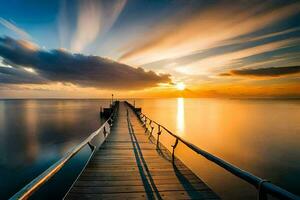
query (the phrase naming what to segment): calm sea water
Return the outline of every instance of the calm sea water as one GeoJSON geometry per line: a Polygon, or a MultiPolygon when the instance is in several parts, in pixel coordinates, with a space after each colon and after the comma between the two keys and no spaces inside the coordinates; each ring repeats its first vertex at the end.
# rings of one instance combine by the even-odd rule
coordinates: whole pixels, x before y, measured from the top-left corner
{"type": "MultiPolygon", "coordinates": [[[[91,133],[95,130],[100,127],[101,123],[99,116],[99,112],[100,106],[105,106],[109,105],[109,100],[0,100],[0,195],[0,199],[6,199],[12,195],[45,170],[64,155],[74,146],[79,143],[91,133]]],[[[81,151],[79,155],[73,158],[71,163],[63,171],[61,176],[54,177],[54,181],[50,182],[46,187],[47,192],[36,196],[38,199],[45,196],[51,199],[61,198],[74,179],[86,160],[90,150],[87,148],[81,151]]]]}
{"type": "MultiPolygon", "coordinates": [[[[136,100],[136,106],[142,107],[144,113],[158,122],[165,125],[172,131],[188,141],[205,150],[233,164],[258,176],[268,180],[300,196],[300,101],[282,100],[231,100],[209,99],[187,99],[179,98],[177,99],[168,99],[136,100]]],[[[225,199],[257,199],[256,189],[252,187],[198,155],[194,153],[183,145],[180,142],[176,150],[177,155],[215,191],[225,199]]],[[[162,134],[161,137],[164,144],[169,148],[174,139],[166,134],[162,134]]]]}
{"type": "MultiPolygon", "coordinates": [[[[300,101],[276,100],[227,100],[205,99],[180,99],[140,99],[135,101],[136,105],[142,107],[144,113],[164,125],[177,134],[201,148],[222,158],[254,174],[271,181],[295,193],[300,195],[300,101]]],[[[0,199],[5,199],[9,197],[25,185],[33,178],[42,172],[74,146],[100,126],[99,113],[99,107],[109,105],[109,100],[0,100],[0,199]]],[[[215,191],[222,197],[226,199],[256,199],[256,190],[203,158],[187,149],[184,145],[179,144],[176,150],[176,154],[215,191]]],[[[40,192],[41,197],[47,190],[47,197],[57,198],[62,196],[79,172],[90,151],[86,147],[78,156],[73,158],[69,165],[48,184],[47,189],[42,188],[40,192]],[[51,187],[55,192],[51,194],[51,187]]],[[[167,146],[174,142],[172,138],[163,133],[161,138],[163,143],[167,146]]]]}

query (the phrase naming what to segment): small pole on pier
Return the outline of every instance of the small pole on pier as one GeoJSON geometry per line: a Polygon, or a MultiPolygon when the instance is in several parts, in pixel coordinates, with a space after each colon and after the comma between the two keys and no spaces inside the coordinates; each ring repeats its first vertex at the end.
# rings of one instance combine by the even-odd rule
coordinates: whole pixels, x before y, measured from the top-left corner
{"type": "Polygon", "coordinates": [[[158,125],[158,129],[157,136],[158,134],[157,139],[156,149],[159,149],[159,138],[161,134],[161,129],[160,125],[158,125]]]}
{"type": "Polygon", "coordinates": [[[112,107],[113,105],[113,99],[114,95],[112,93],[111,105],[112,107]]]}
{"type": "Polygon", "coordinates": [[[146,134],[148,130],[147,123],[147,118],[145,118],[145,132],[146,134]]]}
{"type": "Polygon", "coordinates": [[[176,144],[172,145],[173,150],[172,153],[172,162],[174,165],[175,157],[175,148],[177,147],[179,139],[178,141],[178,138],[176,138],[175,143],[176,144]]]}

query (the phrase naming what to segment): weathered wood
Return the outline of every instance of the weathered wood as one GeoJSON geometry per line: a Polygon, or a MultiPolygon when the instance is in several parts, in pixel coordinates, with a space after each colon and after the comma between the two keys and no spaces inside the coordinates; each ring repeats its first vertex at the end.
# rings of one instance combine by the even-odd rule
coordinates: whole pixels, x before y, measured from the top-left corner
{"type": "MultiPolygon", "coordinates": [[[[93,181],[91,180],[100,181],[118,181],[135,180],[141,180],[141,177],[139,176],[130,176],[126,175],[114,176],[107,176],[101,175],[103,176],[98,176],[82,175],[80,178],[80,180],[86,180],[93,181]]],[[[172,180],[178,180],[176,176],[172,176],[168,174],[164,175],[160,175],[152,176],[151,178],[154,180],[163,180],[167,179],[172,180]]],[[[194,179],[198,181],[199,181],[198,177],[197,177],[193,174],[188,174],[190,175],[185,175],[185,179],[186,177],[189,181],[194,179]]]]}
{"type": "MultiPolygon", "coordinates": [[[[153,190],[151,187],[147,188],[145,188],[143,184],[141,185],[137,185],[117,186],[108,186],[98,187],[86,185],[82,186],[76,186],[71,189],[75,193],[83,192],[86,193],[93,193],[91,194],[98,193],[98,192],[103,194],[106,193],[116,193],[137,192],[153,192],[153,190]]],[[[207,186],[203,184],[197,184],[186,186],[179,184],[167,184],[159,185],[161,184],[156,184],[157,191],[201,191],[206,190],[207,186]]]]}
{"type": "Polygon", "coordinates": [[[169,151],[165,149],[157,151],[155,142],[150,141],[139,120],[131,110],[122,101],[119,108],[118,115],[111,130],[111,133],[87,166],[84,171],[68,193],[65,199],[219,199],[215,193],[178,159],[175,159],[176,166],[172,164],[172,157],[169,151]],[[135,132],[131,132],[128,126],[127,115],[127,108],[129,112],[129,119],[135,132]]]}
{"type": "MultiPolygon", "coordinates": [[[[147,199],[147,194],[143,192],[136,192],[132,193],[123,193],[103,194],[84,194],[72,193],[68,196],[72,199],[147,199]]],[[[164,199],[172,199],[170,200],[177,199],[216,199],[215,194],[207,192],[199,194],[198,192],[192,192],[190,191],[189,193],[185,191],[168,191],[164,192],[160,192],[160,196],[164,199]]]]}

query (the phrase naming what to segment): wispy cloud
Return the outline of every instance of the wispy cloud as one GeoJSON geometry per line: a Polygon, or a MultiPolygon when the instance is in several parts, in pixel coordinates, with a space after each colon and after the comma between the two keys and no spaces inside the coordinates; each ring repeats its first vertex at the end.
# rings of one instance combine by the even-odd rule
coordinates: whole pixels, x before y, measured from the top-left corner
{"type": "Polygon", "coordinates": [[[248,64],[244,64],[240,67],[243,68],[255,68],[268,67],[283,66],[281,65],[287,66],[285,65],[294,66],[300,65],[300,52],[289,52],[287,53],[286,53],[270,57],[267,57],[265,58],[260,61],[252,61],[248,64]]]}
{"type": "MultiPolygon", "coordinates": [[[[292,28],[281,31],[269,33],[270,34],[266,34],[259,36],[255,37],[251,37],[249,36],[245,38],[240,39],[236,39],[230,40],[228,41],[228,45],[240,43],[241,44],[249,42],[253,42],[261,40],[283,35],[295,32],[300,31],[300,27],[294,27],[296,28],[292,28]]],[[[226,45],[226,42],[222,43],[225,45],[226,45]]]]}
{"type": "Polygon", "coordinates": [[[151,33],[155,35],[155,37],[145,37],[143,41],[139,43],[121,56],[120,60],[127,63],[139,65],[164,59],[169,59],[191,54],[197,51],[201,51],[222,45],[229,40],[234,40],[231,42],[236,42],[235,38],[252,33],[267,27],[288,17],[300,12],[300,3],[298,2],[284,6],[275,8],[271,7],[268,3],[262,3],[244,6],[245,1],[229,5],[224,3],[209,7],[185,20],[179,20],[175,17],[167,24],[161,24],[156,27],[154,27],[151,33]]]}
{"type": "Polygon", "coordinates": [[[231,70],[230,72],[226,73],[222,73],[219,75],[224,76],[238,76],[257,77],[276,77],[294,74],[300,73],[300,66],[287,66],[285,67],[275,67],[265,68],[251,69],[247,69],[231,70]]]}
{"type": "MultiPolygon", "coordinates": [[[[83,1],[80,1],[79,6],[78,16],[77,23],[77,27],[75,33],[71,42],[71,50],[77,52],[81,51],[90,44],[95,41],[98,36],[107,32],[111,28],[126,4],[126,0],[99,1],[93,0],[87,0],[83,1]]],[[[61,14],[61,19],[64,20],[64,15],[62,10],[61,14]]],[[[61,23],[65,23],[63,20],[61,23]]],[[[61,29],[65,29],[62,26],[61,29]]],[[[62,34],[63,38],[64,36],[63,32],[62,34]]]]}
{"type": "Polygon", "coordinates": [[[29,39],[31,38],[29,34],[24,30],[18,27],[18,26],[11,22],[5,19],[0,17],[0,24],[1,24],[10,30],[14,32],[20,36],[24,39],[29,39]]]}
{"type": "Polygon", "coordinates": [[[243,58],[245,58],[256,55],[277,50],[295,45],[296,45],[300,42],[300,38],[293,38],[291,39],[287,39],[268,43],[240,50],[222,54],[221,55],[211,56],[205,58],[198,61],[194,62],[183,68],[183,71],[187,73],[188,74],[198,74],[210,72],[214,71],[218,69],[230,68],[234,64],[242,61],[243,58]]]}

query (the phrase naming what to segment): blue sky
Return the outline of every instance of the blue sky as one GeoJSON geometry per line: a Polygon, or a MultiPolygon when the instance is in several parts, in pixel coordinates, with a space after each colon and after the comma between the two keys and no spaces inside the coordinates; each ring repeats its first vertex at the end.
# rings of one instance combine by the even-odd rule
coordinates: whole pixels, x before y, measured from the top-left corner
{"type": "MultiPolygon", "coordinates": [[[[207,94],[210,90],[222,95],[227,95],[226,88],[238,87],[235,92],[240,93],[248,87],[252,87],[254,91],[261,91],[250,95],[261,95],[264,88],[268,95],[298,96],[298,92],[294,91],[299,83],[300,45],[300,1],[238,1],[234,3],[230,1],[162,0],[129,0],[95,1],[91,0],[83,1],[33,1],[10,0],[1,2],[0,13],[0,36],[2,40],[3,51],[0,50],[1,67],[10,66],[14,72],[20,74],[19,69],[35,77],[35,81],[28,81],[28,74],[24,74],[24,83],[21,78],[16,84],[17,78],[8,73],[7,69],[0,71],[0,81],[3,95],[9,95],[6,88],[10,87],[17,91],[25,91],[30,95],[33,91],[38,95],[38,88],[48,88],[53,85],[62,84],[59,90],[72,90],[65,85],[71,85],[80,90],[95,90],[100,96],[110,89],[122,92],[122,86],[128,81],[140,81],[141,77],[150,77],[139,87],[129,87],[128,90],[138,91],[139,96],[153,91],[153,95],[164,93],[178,83],[184,83],[189,90],[194,92],[190,96],[201,96],[201,92],[207,94]],[[119,64],[111,74],[120,74],[119,68],[129,67],[121,73],[127,74],[132,80],[124,78],[124,84],[102,84],[107,80],[96,83],[94,79],[90,84],[87,80],[78,81],[75,72],[79,71],[87,76],[91,76],[91,71],[101,74],[100,66],[107,67],[105,59],[111,60],[115,65],[119,64]],[[80,70],[74,68],[69,72],[74,80],[70,79],[68,74],[63,75],[60,79],[53,78],[50,72],[60,74],[79,60],[78,54],[86,57],[79,57],[84,64],[91,63],[90,56],[98,56],[101,63],[90,69],[79,66],[80,70]],[[19,47],[13,50],[23,52],[18,59],[10,56],[7,47],[8,43],[19,47]],[[54,66],[44,66],[46,62],[42,60],[50,56],[54,66]],[[54,60],[63,58],[70,59],[70,66],[54,60]],[[254,71],[247,75],[247,71],[262,68],[270,69],[259,71],[257,77],[254,71]],[[26,48],[35,46],[34,51],[29,54],[26,48]],[[285,88],[290,93],[280,92],[279,88],[285,88]],[[140,77],[129,76],[133,69],[135,75],[140,77]],[[48,80],[41,82],[36,80],[48,80]]],[[[55,88],[48,93],[55,96],[55,88]]],[[[100,76],[93,79],[104,78],[100,76]]]]}

